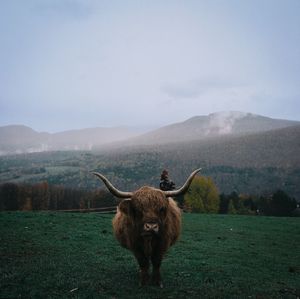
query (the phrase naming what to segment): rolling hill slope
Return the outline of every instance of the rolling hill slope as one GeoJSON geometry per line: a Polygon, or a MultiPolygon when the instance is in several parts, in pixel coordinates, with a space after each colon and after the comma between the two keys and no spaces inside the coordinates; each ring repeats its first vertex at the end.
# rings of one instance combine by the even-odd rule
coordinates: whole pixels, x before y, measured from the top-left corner
{"type": "MultiPolygon", "coordinates": [[[[189,160],[193,158],[198,157],[202,160],[211,165],[223,165],[235,167],[252,167],[256,168],[269,167],[274,167],[287,168],[300,167],[300,125],[258,133],[240,136],[225,136],[216,140],[212,139],[205,142],[201,141],[187,142],[178,144],[173,147],[169,144],[169,151],[177,156],[177,160],[181,158],[189,160]]],[[[165,150],[167,150],[167,146],[164,146],[165,150]]]]}
{"type": "Polygon", "coordinates": [[[42,133],[35,131],[28,127],[21,125],[13,125],[11,126],[0,127],[0,155],[14,154],[38,152],[58,150],[90,150],[94,147],[100,147],[106,144],[126,139],[138,135],[140,131],[138,130],[124,127],[102,128],[101,127],[76,130],[71,130],[52,134],[44,132],[42,133]]]}
{"type": "Polygon", "coordinates": [[[141,135],[141,130],[124,127],[102,128],[100,127],[66,131],[52,134],[45,132],[37,132],[28,127],[20,125],[16,125],[0,127],[0,155],[26,153],[59,150],[87,150],[109,148],[122,148],[125,146],[166,144],[172,142],[178,142],[205,141],[212,139],[216,140],[228,136],[240,136],[293,126],[300,124],[300,122],[295,121],[274,119],[248,113],[230,111],[226,112],[215,113],[205,116],[196,116],[180,123],[175,123],[141,135]]]}
{"type": "Polygon", "coordinates": [[[178,186],[183,183],[192,170],[199,167],[203,168],[201,173],[206,176],[212,176],[220,191],[228,193],[234,190],[240,193],[257,194],[274,192],[278,189],[282,189],[299,200],[300,196],[300,125],[261,133],[251,134],[244,136],[223,136],[222,138],[203,141],[172,143],[153,146],[136,146],[100,152],[90,151],[48,152],[0,157],[0,183],[11,182],[19,183],[23,182],[34,183],[46,181],[50,184],[63,185],[76,188],[90,189],[101,188],[101,184],[90,174],[91,170],[100,171],[115,183],[120,189],[134,190],[143,185],[158,186],[160,173],[165,167],[169,170],[171,177],[178,186]]]}
{"type": "Polygon", "coordinates": [[[281,189],[300,199],[300,125],[281,129],[241,136],[223,136],[222,138],[196,141],[164,144],[153,146],[135,146],[113,151],[102,153],[106,163],[98,163],[95,167],[100,171],[107,174],[111,173],[117,182],[128,189],[133,186],[148,184],[156,186],[160,172],[163,168],[167,168],[178,186],[184,182],[191,170],[202,166],[202,174],[213,178],[221,192],[230,192],[234,190],[242,193],[259,194],[271,192],[281,189]]]}
{"type": "Polygon", "coordinates": [[[174,124],[160,128],[156,130],[134,138],[130,140],[130,144],[140,145],[163,144],[174,142],[214,139],[225,136],[245,135],[283,128],[291,126],[300,125],[300,122],[294,121],[274,119],[258,115],[248,113],[228,111],[230,112],[226,112],[214,113],[207,116],[195,116],[183,122],[174,124]]]}

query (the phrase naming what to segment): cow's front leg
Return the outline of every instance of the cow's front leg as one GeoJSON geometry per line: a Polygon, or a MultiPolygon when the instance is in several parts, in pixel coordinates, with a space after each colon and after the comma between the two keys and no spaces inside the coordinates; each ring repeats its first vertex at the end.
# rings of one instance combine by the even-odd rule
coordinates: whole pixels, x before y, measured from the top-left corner
{"type": "Polygon", "coordinates": [[[162,260],[162,255],[160,254],[158,254],[151,257],[151,259],[153,268],[152,273],[152,282],[153,284],[158,286],[161,288],[163,288],[162,280],[161,279],[160,268],[162,260]]]}
{"type": "Polygon", "coordinates": [[[143,253],[139,252],[135,252],[135,256],[139,265],[140,271],[139,269],[140,283],[142,285],[146,285],[149,281],[149,260],[143,253]]]}

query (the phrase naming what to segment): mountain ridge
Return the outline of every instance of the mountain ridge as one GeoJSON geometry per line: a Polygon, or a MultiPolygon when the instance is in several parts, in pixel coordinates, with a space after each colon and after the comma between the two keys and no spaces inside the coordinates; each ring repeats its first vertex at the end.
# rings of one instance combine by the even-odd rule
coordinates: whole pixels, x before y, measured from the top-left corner
{"type": "Polygon", "coordinates": [[[125,127],[113,127],[109,128],[101,127],[95,127],[82,129],[68,130],[56,133],[38,132],[29,127],[22,125],[13,125],[0,127],[0,155],[38,152],[58,150],[97,150],[130,146],[152,145],[165,144],[177,142],[190,142],[198,140],[203,141],[220,138],[224,136],[239,136],[279,129],[296,125],[300,125],[300,121],[295,121],[271,118],[246,112],[232,111],[224,111],[203,115],[194,116],[181,122],[170,124],[142,134],[136,129],[125,127]]]}
{"type": "Polygon", "coordinates": [[[143,135],[132,138],[131,143],[140,144],[164,144],[177,141],[179,135],[181,141],[203,140],[209,138],[214,138],[226,135],[242,135],[261,132],[288,127],[300,124],[299,121],[276,119],[271,118],[254,114],[234,111],[214,113],[205,116],[195,116],[182,122],[172,124],[144,134],[143,135]]]}
{"type": "Polygon", "coordinates": [[[140,133],[136,130],[124,127],[115,127],[109,128],[99,127],[71,130],[54,133],[42,132],[38,132],[27,126],[21,125],[12,125],[8,126],[0,127],[0,155],[15,154],[49,151],[58,150],[91,150],[95,146],[102,146],[107,143],[115,142],[135,136],[140,133]]]}

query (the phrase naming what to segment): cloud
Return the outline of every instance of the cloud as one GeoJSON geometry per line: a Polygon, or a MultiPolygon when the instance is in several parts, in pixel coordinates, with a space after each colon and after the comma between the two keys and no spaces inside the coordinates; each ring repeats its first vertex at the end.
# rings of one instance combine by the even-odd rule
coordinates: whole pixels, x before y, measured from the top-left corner
{"type": "Polygon", "coordinates": [[[86,18],[91,15],[93,11],[92,7],[89,3],[89,1],[71,0],[46,0],[38,2],[35,6],[35,8],[39,14],[43,15],[52,16],[67,17],[71,18],[80,19],[86,18]]]}
{"type": "Polygon", "coordinates": [[[292,3],[279,5],[275,4],[263,10],[256,10],[261,3],[257,0],[239,4],[231,0],[225,4],[196,1],[185,2],[179,1],[105,1],[83,0],[17,0],[13,1],[0,1],[0,83],[0,112],[0,122],[35,122],[34,128],[40,128],[43,122],[48,122],[50,130],[55,125],[65,128],[75,126],[109,125],[126,124],[133,125],[177,122],[195,115],[227,110],[239,110],[280,117],[299,119],[299,44],[299,9],[292,3]],[[286,11],[280,23],[275,12],[286,11]]]}
{"type": "Polygon", "coordinates": [[[175,100],[178,99],[193,98],[198,97],[201,91],[200,90],[197,86],[186,86],[188,85],[182,86],[168,84],[163,86],[162,85],[161,90],[162,92],[167,95],[171,98],[175,100]]]}
{"type": "Polygon", "coordinates": [[[247,116],[247,113],[235,111],[222,111],[224,112],[215,113],[208,115],[210,116],[209,120],[209,124],[204,133],[205,135],[209,135],[216,132],[221,135],[231,134],[234,125],[238,120],[243,118],[247,116]]]}
{"type": "Polygon", "coordinates": [[[197,98],[202,95],[215,92],[216,91],[223,91],[236,89],[244,85],[236,81],[234,82],[228,79],[215,76],[206,76],[208,77],[203,77],[199,79],[194,80],[183,83],[173,82],[175,83],[169,83],[162,85],[160,89],[162,93],[166,94],[170,98],[173,100],[189,99],[193,99],[197,98]]]}

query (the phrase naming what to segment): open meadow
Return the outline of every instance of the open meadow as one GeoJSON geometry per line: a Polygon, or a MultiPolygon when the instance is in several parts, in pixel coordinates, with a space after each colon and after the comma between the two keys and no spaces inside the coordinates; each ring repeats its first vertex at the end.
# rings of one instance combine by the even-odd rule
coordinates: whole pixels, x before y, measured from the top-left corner
{"type": "Polygon", "coordinates": [[[140,287],[138,283],[137,264],[131,253],[119,246],[112,233],[111,222],[113,214],[45,212],[1,212],[0,217],[1,238],[0,243],[1,272],[0,285],[0,298],[300,298],[300,218],[285,218],[226,215],[184,214],[182,235],[179,242],[170,249],[162,264],[163,290],[153,286],[140,287]]]}

